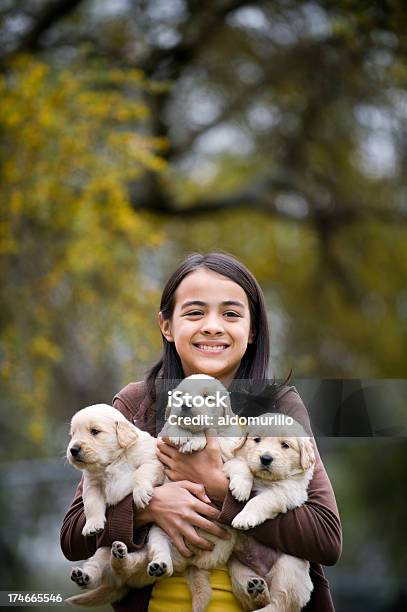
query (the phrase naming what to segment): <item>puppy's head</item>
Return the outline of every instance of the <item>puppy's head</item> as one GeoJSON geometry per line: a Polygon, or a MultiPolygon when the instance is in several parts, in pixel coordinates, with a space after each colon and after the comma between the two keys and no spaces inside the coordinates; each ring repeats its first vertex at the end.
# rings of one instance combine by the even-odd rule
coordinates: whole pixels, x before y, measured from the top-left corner
{"type": "MultiPolygon", "coordinates": [[[[222,383],[215,378],[207,375],[200,374],[198,375],[192,375],[184,379],[175,389],[167,406],[165,417],[167,420],[170,415],[175,415],[180,418],[179,423],[182,428],[182,423],[183,417],[195,417],[205,415],[211,416],[211,422],[216,429],[219,417],[228,414],[232,415],[229,393],[222,383]],[[186,400],[181,403],[181,397],[186,400]]],[[[195,432],[202,431],[208,427],[205,424],[187,425],[183,428],[195,432]]]]}
{"type": "Polygon", "coordinates": [[[128,421],[119,411],[112,407],[104,404],[97,404],[83,409],[77,412],[72,419],[70,431],[71,439],[66,452],[68,461],[75,467],[82,470],[97,471],[104,468],[118,458],[124,451],[135,443],[138,437],[137,428],[128,421]]]}
{"type": "Polygon", "coordinates": [[[256,478],[272,481],[286,480],[293,476],[313,470],[315,459],[314,449],[311,439],[297,423],[296,431],[290,431],[290,427],[285,431],[280,427],[278,432],[274,437],[264,435],[264,431],[251,431],[237,451],[238,456],[244,456],[251,471],[256,478]]]}

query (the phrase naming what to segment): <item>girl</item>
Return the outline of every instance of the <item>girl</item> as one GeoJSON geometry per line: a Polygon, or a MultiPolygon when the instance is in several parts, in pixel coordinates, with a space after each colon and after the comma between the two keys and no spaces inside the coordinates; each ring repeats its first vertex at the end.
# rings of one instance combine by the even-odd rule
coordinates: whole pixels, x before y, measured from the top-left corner
{"type": "MultiPolygon", "coordinates": [[[[263,293],[253,275],[236,259],[224,252],[190,255],[171,276],[163,291],[158,319],[163,339],[163,354],[142,382],[128,384],[114,399],[113,405],[138,426],[156,436],[156,382],[181,378],[196,373],[204,373],[215,377],[228,387],[234,379],[261,381],[267,380],[269,360],[269,334],[263,293]]],[[[90,557],[99,546],[110,546],[115,539],[125,542],[131,551],[144,546],[150,523],[155,522],[166,531],[182,554],[190,557],[188,542],[205,549],[211,547],[211,543],[196,533],[195,526],[220,537],[228,537],[217,521],[229,524],[244,505],[234,500],[228,489],[228,481],[223,472],[219,448],[215,437],[209,437],[205,450],[189,456],[182,455],[167,442],[159,442],[159,457],[166,466],[171,482],[156,488],[148,507],[142,511],[134,509],[131,495],[107,511],[106,527],[100,535],[84,538],[81,533],[85,521],[80,483],[72,504],[65,517],[61,531],[61,546],[66,557],[73,561],[90,557]]],[[[316,448],[317,461],[306,504],[261,525],[252,530],[254,537],[264,545],[260,558],[246,558],[246,563],[258,569],[269,567],[270,547],[310,561],[314,589],[306,611],[329,612],[334,610],[327,581],[319,564],[332,565],[338,560],[341,549],[341,527],[333,491],[316,448]]],[[[112,605],[119,612],[133,611],[166,612],[176,607],[179,612],[190,610],[190,596],[183,577],[170,577],[157,582],[155,586],[130,592],[122,601],[112,605]]],[[[239,607],[231,591],[230,579],[224,567],[213,571],[211,577],[213,597],[207,612],[237,612],[239,607]]],[[[282,385],[275,389],[273,410],[287,414],[309,428],[307,412],[295,388],[282,385]]]]}

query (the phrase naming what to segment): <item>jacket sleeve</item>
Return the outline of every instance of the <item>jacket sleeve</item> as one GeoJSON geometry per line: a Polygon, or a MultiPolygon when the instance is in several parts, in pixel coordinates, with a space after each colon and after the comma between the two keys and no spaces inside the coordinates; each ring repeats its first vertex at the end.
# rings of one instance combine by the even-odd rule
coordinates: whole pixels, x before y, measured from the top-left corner
{"type": "MultiPolygon", "coordinates": [[[[61,548],[64,555],[69,561],[76,561],[90,557],[95,553],[96,549],[102,546],[110,546],[116,540],[124,542],[131,551],[141,548],[144,544],[149,530],[148,525],[133,531],[133,512],[134,512],[132,495],[128,496],[116,505],[108,508],[106,512],[106,523],[103,532],[95,536],[82,536],[82,530],[85,523],[85,518],[82,494],[83,481],[81,479],[72,502],[63,520],[60,535],[61,548]]],[[[121,399],[116,397],[112,404],[130,420],[132,420],[133,414],[121,399]]]]}
{"type": "MultiPolygon", "coordinates": [[[[266,522],[247,532],[262,543],[288,554],[324,565],[334,565],[340,557],[342,545],[342,538],[341,525],[337,506],[333,490],[314,440],[314,447],[316,455],[316,462],[313,478],[308,487],[308,501],[300,507],[279,515],[275,518],[266,522]]],[[[310,431],[309,419],[304,404],[295,390],[290,390],[281,401],[280,412],[291,416],[310,431]]],[[[235,500],[229,491],[223,503],[220,520],[229,524],[245,505],[235,500]]]]}

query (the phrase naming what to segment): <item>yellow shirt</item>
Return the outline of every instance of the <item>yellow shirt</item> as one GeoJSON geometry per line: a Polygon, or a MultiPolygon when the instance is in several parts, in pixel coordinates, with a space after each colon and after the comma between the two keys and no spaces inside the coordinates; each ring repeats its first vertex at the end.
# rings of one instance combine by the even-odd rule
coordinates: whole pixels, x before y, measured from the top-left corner
{"type": "MultiPolygon", "coordinates": [[[[182,575],[175,575],[160,580],[155,583],[149,603],[148,612],[168,612],[174,610],[178,612],[191,612],[192,601],[188,585],[185,579],[182,575]]],[[[232,591],[232,587],[230,577],[226,566],[222,566],[211,571],[210,578],[212,589],[212,598],[210,603],[205,612],[241,612],[241,609],[232,591]]]]}

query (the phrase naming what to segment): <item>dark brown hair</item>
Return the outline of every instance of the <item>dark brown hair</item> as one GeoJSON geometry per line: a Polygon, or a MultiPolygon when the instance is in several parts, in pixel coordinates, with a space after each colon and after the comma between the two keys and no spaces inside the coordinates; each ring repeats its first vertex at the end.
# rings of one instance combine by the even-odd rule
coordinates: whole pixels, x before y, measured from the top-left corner
{"type": "MultiPolygon", "coordinates": [[[[265,302],[261,288],[249,270],[233,256],[224,252],[218,251],[204,254],[194,253],[187,257],[174,272],[166,283],[162,295],[160,306],[160,310],[164,319],[171,319],[175,304],[175,291],[186,276],[197,269],[203,268],[213,271],[230,279],[239,285],[245,292],[248,299],[253,337],[253,342],[249,344],[234,379],[247,379],[259,381],[267,380],[268,375],[270,347],[269,342],[269,330],[265,302]]],[[[159,360],[148,372],[146,378],[148,390],[151,396],[155,397],[155,383],[158,376],[163,379],[175,380],[184,378],[184,374],[179,356],[173,342],[169,342],[163,337],[163,353],[159,360]]]]}

